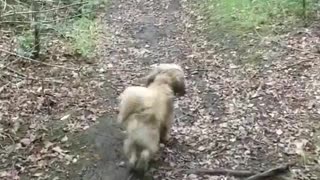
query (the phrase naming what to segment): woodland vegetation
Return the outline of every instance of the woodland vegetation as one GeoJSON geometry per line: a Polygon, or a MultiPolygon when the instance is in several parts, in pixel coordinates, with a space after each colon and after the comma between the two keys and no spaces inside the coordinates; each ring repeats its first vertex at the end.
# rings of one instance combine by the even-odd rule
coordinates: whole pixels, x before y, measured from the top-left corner
{"type": "Polygon", "coordinates": [[[320,63],[320,39],[319,35],[320,21],[320,2],[315,0],[165,0],[160,2],[140,0],[0,0],[0,179],[53,179],[73,177],[72,171],[77,171],[87,157],[97,157],[74,145],[78,138],[98,123],[98,119],[106,116],[113,119],[117,112],[117,96],[128,85],[136,84],[152,63],[173,62],[180,64],[187,72],[187,95],[177,100],[175,123],[172,131],[176,144],[163,149],[164,155],[162,160],[167,167],[158,166],[152,175],[155,179],[163,177],[174,179],[225,179],[229,176],[248,177],[248,179],[264,179],[266,172],[278,177],[279,169],[281,175],[290,171],[293,179],[315,179],[320,177],[320,63]],[[245,172],[233,169],[247,169],[245,172]]]}

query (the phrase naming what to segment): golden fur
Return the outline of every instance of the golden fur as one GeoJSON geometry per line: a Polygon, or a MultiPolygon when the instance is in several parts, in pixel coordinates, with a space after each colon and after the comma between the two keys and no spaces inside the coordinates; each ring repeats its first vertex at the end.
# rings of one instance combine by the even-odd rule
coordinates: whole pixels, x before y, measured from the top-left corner
{"type": "Polygon", "coordinates": [[[169,132],[173,118],[173,105],[174,95],[177,94],[181,95],[185,93],[184,78],[182,69],[176,65],[164,64],[166,65],[153,66],[153,69],[147,77],[147,87],[133,86],[126,88],[120,96],[120,101],[118,119],[118,123],[124,124],[126,128],[128,136],[124,143],[124,151],[129,160],[129,163],[132,168],[139,171],[143,171],[147,170],[149,162],[158,151],[160,142],[166,142],[169,138],[169,132]]]}

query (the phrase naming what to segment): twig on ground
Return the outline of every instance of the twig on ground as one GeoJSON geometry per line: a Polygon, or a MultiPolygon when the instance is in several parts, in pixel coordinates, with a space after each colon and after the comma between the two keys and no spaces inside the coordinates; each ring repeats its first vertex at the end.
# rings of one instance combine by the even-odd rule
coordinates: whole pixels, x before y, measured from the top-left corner
{"type": "Polygon", "coordinates": [[[4,12],[6,9],[7,5],[6,1],[2,0],[0,1],[3,3],[3,7],[2,11],[4,12]]]}
{"type": "MultiPolygon", "coordinates": [[[[291,167],[296,163],[291,163],[274,168],[273,168],[260,173],[258,173],[248,170],[237,170],[220,168],[214,169],[170,169],[172,170],[176,172],[183,172],[187,174],[206,175],[211,175],[216,176],[220,175],[227,176],[232,176],[238,178],[248,178],[244,180],[262,180],[273,177],[277,177],[281,175],[284,175],[290,172],[290,167],[291,167]]],[[[168,170],[170,170],[168,168],[164,168],[168,170]]]]}
{"type": "Polygon", "coordinates": [[[253,175],[246,179],[247,180],[262,180],[273,177],[276,177],[287,173],[290,172],[290,167],[294,164],[288,164],[284,165],[274,168],[268,170],[261,173],[260,173],[253,175]]]}
{"type": "MultiPolygon", "coordinates": [[[[62,18],[52,19],[54,20],[42,21],[37,22],[43,24],[48,23],[57,22],[65,20],[72,19],[76,17],[82,16],[86,14],[88,14],[91,12],[86,12],[84,13],[71,16],[66,16],[62,18]]],[[[34,22],[32,21],[0,21],[0,24],[5,24],[9,23],[16,24],[30,24],[34,22]]]]}
{"type": "Polygon", "coordinates": [[[57,67],[69,70],[76,71],[79,69],[70,68],[62,66],[51,64],[43,62],[36,60],[23,56],[20,55],[3,49],[0,49],[0,51],[14,56],[18,57],[22,59],[27,60],[31,62],[33,62],[45,65],[53,67],[57,67]]]}
{"type": "Polygon", "coordinates": [[[316,53],[304,50],[305,49],[301,49],[296,47],[288,46],[282,44],[280,43],[281,42],[273,41],[279,44],[281,46],[289,49],[298,51],[303,52],[307,54],[311,54],[316,56],[320,56],[320,54],[318,53],[316,53]]]}
{"type": "Polygon", "coordinates": [[[219,155],[220,154],[224,151],[228,149],[228,147],[227,146],[223,146],[223,147],[219,149],[213,154],[212,153],[212,158],[218,157],[219,155]]]}
{"type": "Polygon", "coordinates": [[[9,133],[3,132],[1,133],[3,134],[11,140],[12,144],[15,144],[15,141],[9,133]]]}
{"type": "Polygon", "coordinates": [[[178,119],[178,120],[183,118],[187,116],[194,117],[195,115],[194,114],[198,109],[201,105],[200,103],[194,108],[195,109],[190,112],[186,112],[182,111],[183,115],[182,115],[176,119],[178,119]]]}
{"type": "Polygon", "coordinates": [[[312,61],[312,59],[305,59],[303,60],[290,65],[288,65],[282,68],[281,68],[277,70],[281,71],[291,68],[295,66],[297,66],[304,63],[312,61]]]}
{"type": "Polygon", "coordinates": [[[3,68],[6,69],[18,75],[23,77],[27,77],[27,75],[26,75],[11,68],[7,67],[3,68]]]}
{"type": "Polygon", "coordinates": [[[49,82],[61,84],[65,84],[64,83],[63,81],[60,81],[52,79],[42,79],[31,77],[27,75],[17,71],[11,68],[8,67],[4,68],[22,77],[33,80],[40,81],[49,82]]]}
{"type": "Polygon", "coordinates": [[[8,86],[9,86],[11,82],[9,82],[0,87],[0,93],[2,93],[7,87],[8,86]]]}
{"type": "MultiPolygon", "coordinates": [[[[284,48],[287,48],[288,49],[300,51],[305,53],[310,54],[317,56],[320,56],[320,55],[319,53],[315,53],[308,51],[306,51],[306,50],[295,47],[285,45],[280,42],[273,40],[271,40],[269,41],[275,43],[284,48]]],[[[261,35],[256,29],[254,29],[256,33],[259,37],[259,38],[263,39],[267,39],[261,35]]]]}
{"type": "MultiPolygon", "coordinates": [[[[14,60],[10,62],[9,62],[3,66],[1,68],[0,66],[0,70],[4,69],[17,61],[19,60],[17,59],[14,60]]],[[[10,56],[10,55],[9,54],[9,56],[10,56]]]]}
{"type": "Polygon", "coordinates": [[[223,175],[227,176],[242,177],[246,177],[254,175],[255,173],[251,171],[241,170],[223,169],[192,169],[194,170],[189,170],[185,173],[189,174],[206,175],[223,175]]]}

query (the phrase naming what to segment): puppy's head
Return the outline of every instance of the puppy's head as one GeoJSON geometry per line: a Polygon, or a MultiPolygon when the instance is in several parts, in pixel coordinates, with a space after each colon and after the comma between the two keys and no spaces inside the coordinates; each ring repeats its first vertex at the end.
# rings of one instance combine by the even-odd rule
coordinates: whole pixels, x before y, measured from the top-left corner
{"type": "Polygon", "coordinates": [[[185,95],[186,91],[185,90],[185,81],[183,69],[178,65],[176,64],[156,64],[151,66],[152,69],[148,76],[146,78],[146,86],[148,86],[155,81],[156,81],[158,76],[160,75],[164,75],[168,77],[170,82],[170,85],[176,96],[181,96],[185,95]]]}

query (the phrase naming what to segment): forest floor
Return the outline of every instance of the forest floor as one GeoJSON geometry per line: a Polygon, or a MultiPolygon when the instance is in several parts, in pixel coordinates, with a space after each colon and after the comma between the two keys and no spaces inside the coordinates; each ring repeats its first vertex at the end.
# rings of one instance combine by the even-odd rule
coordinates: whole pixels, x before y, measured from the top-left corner
{"type": "Polygon", "coordinates": [[[138,85],[152,63],[176,63],[182,66],[186,73],[187,95],[175,100],[175,118],[171,133],[173,140],[169,145],[161,148],[161,162],[154,167],[151,173],[154,179],[231,179],[233,177],[186,174],[175,169],[212,168],[245,169],[258,171],[294,161],[298,162],[292,169],[292,179],[319,179],[320,165],[320,46],[319,24],[315,23],[307,28],[297,28],[286,34],[272,37],[262,37],[258,32],[250,38],[217,35],[209,40],[197,20],[202,18],[190,8],[188,2],[176,0],[151,1],[147,0],[114,0],[110,5],[107,14],[101,20],[104,26],[98,51],[100,59],[90,62],[78,62],[76,58],[71,58],[65,53],[51,53],[53,58],[46,61],[47,65],[26,61],[22,66],[21,61],[10,64],[11,74],[4,74],[1,81],[0,124],[1,149],[0,154],[0,178],[5,179],[51,179],[116,180],[125,179],[128,175],[123,162],[122,146],[123,134],[119,126],[114,123],[117,111],[117,96],[129,85],[138,85]],[[48,64],[61,64],[51,68],[48,64]]]}

